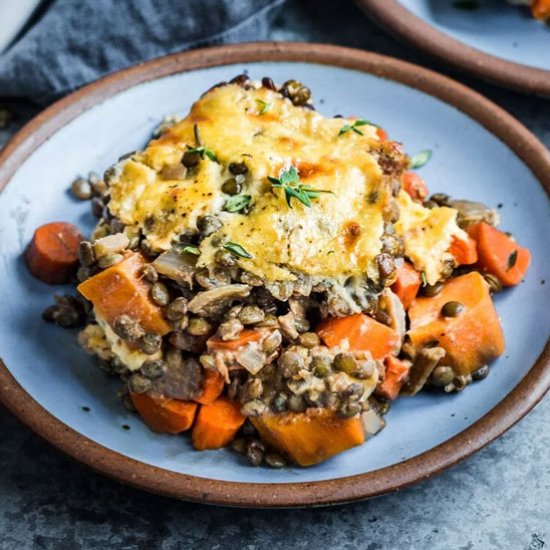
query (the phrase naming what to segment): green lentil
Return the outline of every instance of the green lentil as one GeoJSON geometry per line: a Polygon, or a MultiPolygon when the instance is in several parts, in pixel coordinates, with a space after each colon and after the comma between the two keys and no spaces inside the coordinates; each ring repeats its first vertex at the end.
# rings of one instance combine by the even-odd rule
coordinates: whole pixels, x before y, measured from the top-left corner
{"type": "Polygon", "coordinates": [[[72,182],[71,186],[71,190],[73,194],[77,199],[82,200],[87,200],[91,198],[92,194],[92,187],[86,179],[79,177],[72,182]]]}
{"type": "Polygon", "coordinates": [[[256,440],[251,440],[248,444],[246,451],[246,454],[249,464],[253,466],[259,466],[263,462],[265,450],[265,446],[260,441],[256,440]]]}
{"type": "Polygon", "coordinates": [[[229,164],[229,171],[234,175],[243,175],[247,173],[248,169],[247,165],[243,162],[235,163],[237,162],[233,162],[229,164]]]}
{"type": "Polygon", "coordinates": [[[151,296],[154,302],[161,306],[167,306],[170,300],[170,297],[168,289],[164,283],[160,282],[156,282],[151,289],[151,296]]]}
{"type": "Polygon", "coordinates": [[[211,332],[212,328],[209,322],[205,319],[197,317],[191,317],[189,321],[186,331],[190,334],[194,336],[202,336],[206,335],[211,332]]]}
{"type": "Polygon", "coordinates": [[[141,370],[142,375],[149,379],[155,379],[160,377],[165,372],[166,368],[162,360],[148,360],[143,363],[141,370]]]}
{"type": "Polygon", "coordinates": [[[264,458],[265,463],[272,468],[278,469],[283,468],[287,465],[286,462],[281,455],[274,453],[267,453],[264,458]]]}
{"type": "Polygon", "coordinates": [[[240,193],[242,189],[242,187],[235,177],[233,177],[228,179],[223,183],[222,188],[222,192],[229,195],[236,195],[240,193]]]}
{"type": "Polygon", "coordinates": [[[347,374],[352,375],[357,369],[357,362],[353,355],[349,353],[339,353],[334,357],[334,361],[333,365],[336,370],[343,372],[347,374]]]}
{"type": "Polygon", "coordinates": [[[160,348],[162,343],[162,338],[159,334],[155,333],[147,333],[143,336],[142,336],[138,342],[138,345],[141,351],[148,355],[152,355],[157,352],[160,348]]]}
{"type": "Polygon", "coordinates": [[[186,151],[183,156],[181,161],[183,165],[187,168],[192,168],[198,165],[201,159],[201,154],[197,151],[186,151]]]}
{"type": "Polygon", "coordinates": [[[128,386],[131,392],[140,394],[145,393],[151,389],[152,385],[151,381],[147,378],[139,374],[135,374],[130,377],[128,382],[128,386]]]}
{"type": "Polygon", "coordinates": [[[320,345],[320,341],[319,337],[316,333],[312,332],[305,332],[300,335],[298,341],[300,345],[306,348],[310,349],[320,345]]]}
{"type": "Polygon", "coordinates": [[[183,318],[187,312],[187,308],[188,304],[187,300],[183,297],[178,297],[165,307],[164,312],[164,316],[169,320],[173,321],[177,321],[183,318]]]}
{"type": "Polygon", "coordinates": [[[438,282],[433,285],[427,285],[421,288],[421,292],[423,296],[430,297],[434,297],[438,295],[442,290],[444,285],[440,282],[438,282]]]}
{"type": "Polygon", "coordinates": [[[490,369],[489,365],[484,365],[473,373],[472,374],[472,378],[477,381],[485,379],[489,374],[490,373],[490,369]]]}
{"type": "Polygon", "coordinates": [[[444,317],[456,317],[463,313],[466,307],[461,303],[457,301],[449,301],[443,305],[441,311],[444,317]]]}
{"type": "Polygon", "coordinates": [[[271,404],[271,407],[274,412],[279,413],[283,412],[287,409],[287,405],[288,397],[285,393],[278,393],[274,398],[271,404]]]}
{"type": "Polygon", "coordinates": [[[237,438],[232,441],[231,446],[233,450],[241,454],[242,454],[246,453],[247,447],[247,440],[244,438],[237,438]]]}
{"type": "Polygon", "coordinates": [[[318,378],[323,378],[329,375],[331,371],[331,361],[329,357],[324,355],[313,356],[311,365],[314,373],[318,378]]]}
{"type": "Polygon", "coordinates": [[[431,380],[432,384],[438,387],[444,387],[447,385],[452,383],[455,375],[454,371],[451,367],[447,366],[437,366],[434,370],[431,375],[431,380]]]}

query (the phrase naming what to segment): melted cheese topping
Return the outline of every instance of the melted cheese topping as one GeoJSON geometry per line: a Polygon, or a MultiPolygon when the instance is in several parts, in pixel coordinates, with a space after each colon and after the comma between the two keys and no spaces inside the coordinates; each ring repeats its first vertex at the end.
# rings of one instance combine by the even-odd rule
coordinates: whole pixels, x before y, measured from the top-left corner
{"type": "Polygon", "coordinates": [[[452,208],[444,207],[426,208],[420,204],[413,201],[408,193],[401,191],[398,197],[400,212],[400,219],[395,225],[397,233],[403,236],[405,241],[405,253],[413,263],[416,269],[425,273],[428,284],[435,284],[440,278],[444,262],[453,258],[448,251],[454,236],[460,239],[467,239],[466,233],[458,227],[456,220],[457,210],[452,208]]]}
{"type": "Polygon", "coordinates": [[[294,105],[279,94],[264,88],[246,90],[236,85],[228,85],[210,91],[194,104],[188,116],[139,153],[117,167],[118,174],[111,182],[110,211],[126,225],[140,228],[156,250],[167,250],[181,233],[197,232],[197,219],[204,215],[215,215],[223,224],[221,229],[201,242],[199,265],[209,265],[219,245],[229,241],[241,244],[253,257],[239,261],[242,268],[271,281],[294,279],[297,272],[314,276],[344,279],[352,275],[368,275],[375,280],[379,276],[374,257],[382,250],[380,240],[384,225],[382,213],[391,197],[387,181],[370,149],[378,142],[375,126],[361,126],[362,136],[350,130],[339,137],[340,128],[351,121],[324,117],[317,113],[294,105]],[[327,192],[314,199],[310,208],[293,199],[289,209],[281,189],[273,190],[267,176],[277,177],[291,166],[297,167],[301,183],[327,192]],[[249,214],[231,213],[221,210],[228,197],[221,190],[224,181],[231,176],[227,167],[232,162],[244,162],[248,169],[241,193],[252,196],[249,214]],[[205,157],[181,179],[163,179],[163,169],[178,164],[187,148],[196,146],[193,129],[194,125],[198,126],[202,143],[216,154],[218,162],[205,157]],[[269,104],[269,110],[261,115],[262,102],[269,104]]]}

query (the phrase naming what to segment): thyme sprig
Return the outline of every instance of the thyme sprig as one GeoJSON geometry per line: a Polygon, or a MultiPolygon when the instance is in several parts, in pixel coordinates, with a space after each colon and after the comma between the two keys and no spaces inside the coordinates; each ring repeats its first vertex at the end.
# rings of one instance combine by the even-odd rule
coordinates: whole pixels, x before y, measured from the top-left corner
{"type": "Polygon", "coordinates": [[[217,157],[213,150],[203,145],[200,134],[198,125],[196,123],[193,128],[196,145],[194,148],[188,146],[188,152],[193,153],[198,153],[202,160],[205,156],[214,162],[218,162],[217,157]]]}
{"type": "Polygon", "coordinates": [[[344,125],[340,130],[338,136],[344,135],[350,131],[360,135],[364,135],[362,131],[358,128],[362,126],[369,125],[368,121],[362,119],[358,119],[352,123],[344,125]]]}
{"type": "Polygon", "coordinates": [[[272,189],[283,189],[288,207],[292,208],[291,202],[292,198],[296,199],[307,207],[311,207],[311,199],[315,199],[319,197],[321,193],[331,193],[331,191],[317,189],[313,188],[309,185],[300,183],[299,174],[295,167],[291,166],[288,170],[281,172],[279,178],[268,176],[268,180],[272,183],[272,189]]]}

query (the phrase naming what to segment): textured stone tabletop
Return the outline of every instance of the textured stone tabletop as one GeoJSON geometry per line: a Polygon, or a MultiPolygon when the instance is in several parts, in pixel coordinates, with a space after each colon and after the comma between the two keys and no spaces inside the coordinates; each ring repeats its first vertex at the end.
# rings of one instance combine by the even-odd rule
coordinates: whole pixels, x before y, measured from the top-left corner
{"type": "MultiPolygon", "coordinates": [[[[258,511],[219,508],[174,501],[128,488],[94,473],[63,456],[24,427],[5,410],[0,407],[0,550],[29,549],[67,550],[86,549],[236,549],[241,550],[274,549],[457,550],[533,550],[550,549],[550,398],[546,398],[521,422],[498,440],[465,462],[442,475],[399,493],[366,502],[329,509],[258,511]]],[[[449,72],[415,53],[411,47],[401,45],[367,20],[350,1],[293,0],[273,23],[272,38],[276,40],[316,41],[357,47],[406,59],[445,72],[449,72]]],[[[458,75],[452,75],[491,98],[508,110],[550,147],[550,102],[526,97],[498,89],[458,75]]],[[[19,118],[6,130],[0,130],[0,145],[35,109],[23,103],[10,103],[19,118]]]]}

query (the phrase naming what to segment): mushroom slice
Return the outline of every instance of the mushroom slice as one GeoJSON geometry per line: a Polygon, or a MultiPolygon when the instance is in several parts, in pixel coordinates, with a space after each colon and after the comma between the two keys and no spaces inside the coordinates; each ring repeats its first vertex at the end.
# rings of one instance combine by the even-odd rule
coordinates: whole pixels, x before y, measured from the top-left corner
{"type": "Polygon", "coordinates": [[[220,306],[224,306],[234,300],[247,297],[250,294],[251,286],[242,284],[230,284],[198,293],[188,304],[188,310],[200,316],[208,316],[220,306]]]}
{"type": "Polygon", "coordinates": [[[423,348],[417,353],[413,364],[411,368],[407,382],[401,391],[401,395],[414,395],[420,391],[428,379],[434,369],[445,355],[445,350],[440,347],[434,347],[432,348],[423,348]]]}

